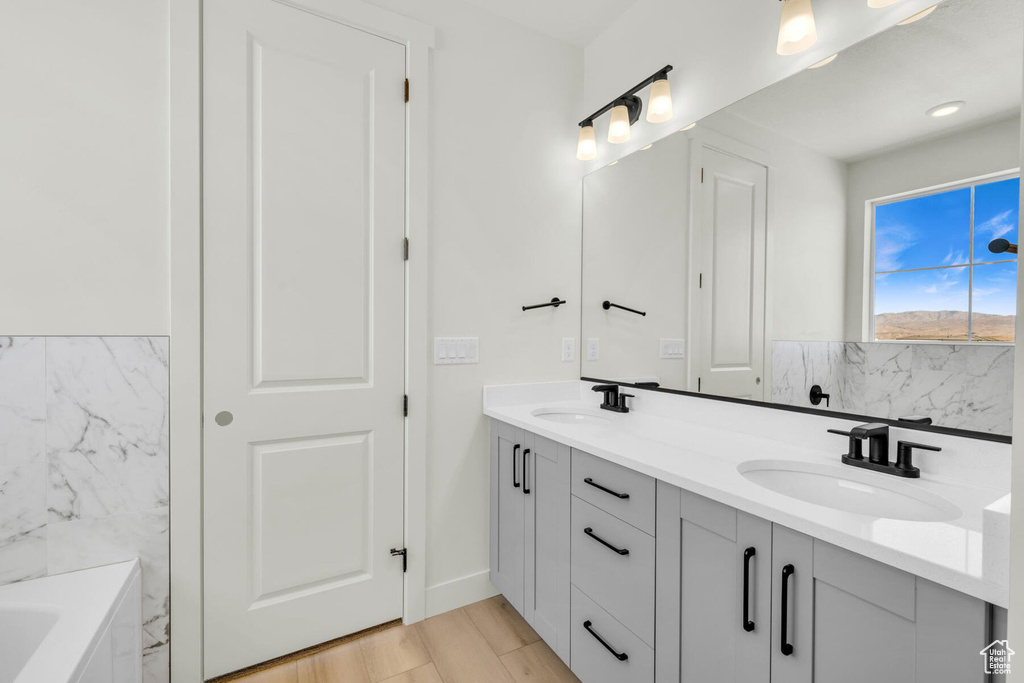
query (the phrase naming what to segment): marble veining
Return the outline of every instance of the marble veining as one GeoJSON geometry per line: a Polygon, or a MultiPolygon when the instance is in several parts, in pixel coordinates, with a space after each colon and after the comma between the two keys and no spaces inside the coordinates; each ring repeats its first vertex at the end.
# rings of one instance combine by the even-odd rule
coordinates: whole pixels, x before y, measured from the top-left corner
{"type": "Polygon", "coordinates": [[[945,426],[999,434],[1010,434],[1012,418],[1013,370],[1014,348],[1009,346],[930,344],[775,341],[772,347],[772,402],[811,407],[808,396],[811,386],[818,384],[832,396],[830,408],[853,413],[891,417],[922,415],[932,417],[935,423],[945,426]]]}
{"type": "Polygon", "coordinates": [[[143,667],[145,683],[169,682],[169,550],[168,527],[169,483],[169,342],[165,337],[0,337],[0,584],[109,564],[138,557],[143,567],[143,667]]]}

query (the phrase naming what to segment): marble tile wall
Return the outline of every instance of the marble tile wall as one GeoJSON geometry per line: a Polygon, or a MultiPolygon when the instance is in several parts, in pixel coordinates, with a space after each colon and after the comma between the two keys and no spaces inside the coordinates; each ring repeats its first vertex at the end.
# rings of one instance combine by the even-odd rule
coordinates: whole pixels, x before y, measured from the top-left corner
{"type": "Polygon", "coordinates": [[[999,434],[1011,434],[1014,348],[1010,346],[926,344],[775,341],[772,346],[772,402],[811,407],[808,396],[811,386],[818,383],[831,397],[831,408],[859,414],[894,418],[910,415],[927,415],[940,425],[999,434]]]}
{"type": "Polygon", "coordinates": [[[164,337],[0,337],[0,584],[81,569],[139,557],[143,567],[143,663],[146,683],[169,682],[169,541],[168,534],[169,404],[168,339],[164,337]]]}

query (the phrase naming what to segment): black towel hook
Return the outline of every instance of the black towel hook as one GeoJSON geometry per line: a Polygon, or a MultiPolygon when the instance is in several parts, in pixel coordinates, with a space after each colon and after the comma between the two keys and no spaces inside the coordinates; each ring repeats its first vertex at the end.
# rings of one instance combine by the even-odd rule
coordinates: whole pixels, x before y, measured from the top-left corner
{"type": "Polygon", "coordinates": [[[546,307],[554,307],[556,308],[561,305],[567,303],[565,300],[562,300],[558,297],[554,297],[549,303],[537,304],[538,305],[523,306],[522,309],[524,311],[546,307]]]}
{"type": "Polygon", "coordinates": [[[627,311],[637,314],[641,316],[647,316],[646,312],[623,306],[616,304],[607,300],[603,302],[602,306],[604,310],[608,310],[613,307],[627,311]]]}

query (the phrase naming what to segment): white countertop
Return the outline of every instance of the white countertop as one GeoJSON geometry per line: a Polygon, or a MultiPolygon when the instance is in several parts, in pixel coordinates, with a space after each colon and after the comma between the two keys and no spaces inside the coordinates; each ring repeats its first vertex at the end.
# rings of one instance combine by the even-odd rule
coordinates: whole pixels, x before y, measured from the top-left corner
{"type": "MultiPolygon", "coordinates": [[[[849,467],[860,477],[876,477],[881,485],[905,487],[940,496],[962,510],[962,516],[950,522],[924,522],[896,520],[836,510],[779,494],[746,479],[737,469],[747,461],[772,459],[841,466],[839,454],[845,451],[846,441],[839,436],[826,447],[817,447],[771,434],[765,437],[751,432],[751,418],[784,424],[788,430],[808,417],[806,429],[817,431],[831,419],[647,391],[649,405],[658,404],[659,410],[648,412],[636,408],[626,415],[598,411],[610,420],[599,426],[557,423],[533,415],[535,410],[555,407],[593,411],[601,400],[590,397],[588,383],[560,383],[485,388],[484,413],[488,416],[621,465],[679,487],[997,605],[1008,606],[1008,523],[1008,489],[991,485],[992,479],[966,483],[963,477],[938,476],[918,459],[923,474],[920,479],[901,479],[888,475],[849,467]],[[702,412],[711,411],[745,422],[733,430],[693,416],[695,406],[702,412]],[[667,405],[679,398],[680,419],[663,414],[667,405]]],[[[969,450],[992,448],[974,440],[914,432],[914,439],[930,443],[954,440],[969,450]]],[[[829,427],[849,429],[850,423],[836,418],[829,427]]],[[[956,457],[956,447],[944,446],[950,457],[956,457]]]]}

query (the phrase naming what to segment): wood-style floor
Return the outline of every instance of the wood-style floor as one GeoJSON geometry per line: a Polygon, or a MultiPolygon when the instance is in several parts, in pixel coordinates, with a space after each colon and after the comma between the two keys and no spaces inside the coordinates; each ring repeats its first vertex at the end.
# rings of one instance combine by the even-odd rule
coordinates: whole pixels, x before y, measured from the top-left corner
{"type": "Polygon", "coordinates": [[[411,626],[400,625],[359,638],[309,656],[231,680],[234,683],[580,683],[558,657],[503,597],[498,596],[426,620],[411,626]]]}

